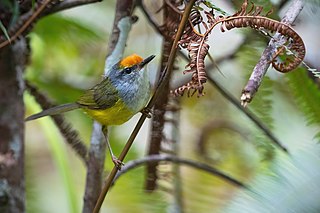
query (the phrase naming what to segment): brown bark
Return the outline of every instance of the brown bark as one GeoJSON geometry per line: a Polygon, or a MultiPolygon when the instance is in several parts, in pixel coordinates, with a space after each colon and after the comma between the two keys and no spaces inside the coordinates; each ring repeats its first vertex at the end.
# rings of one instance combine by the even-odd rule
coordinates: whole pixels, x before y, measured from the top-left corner
{"type": "Polygon", "coordinates": [[[24,112],[23,93],[24,87],[22,75],[26,57],[26,44],[25,40],[20,40],[13,45],[0,49],[0,133],[0,212],[5,213],[25,212],[25,197],[24,174],[24,112]]]}

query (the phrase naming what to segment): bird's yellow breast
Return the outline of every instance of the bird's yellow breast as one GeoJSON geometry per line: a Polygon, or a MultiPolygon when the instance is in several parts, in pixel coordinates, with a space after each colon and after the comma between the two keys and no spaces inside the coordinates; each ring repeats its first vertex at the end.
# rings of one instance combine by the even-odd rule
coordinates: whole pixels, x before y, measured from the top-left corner
{"type": "Polygon", "coordinates": [[[115,104],[115,105],[109,108],[100,110],[98,109],[94,109],[84,108],[83,110],[90,116],[101,124],[106,126],[113,125],[120,125],[124,123],[130,119],[135,113],[132,111],[127,107],[125,105],[122,100],[118,100],[115,104]]]}

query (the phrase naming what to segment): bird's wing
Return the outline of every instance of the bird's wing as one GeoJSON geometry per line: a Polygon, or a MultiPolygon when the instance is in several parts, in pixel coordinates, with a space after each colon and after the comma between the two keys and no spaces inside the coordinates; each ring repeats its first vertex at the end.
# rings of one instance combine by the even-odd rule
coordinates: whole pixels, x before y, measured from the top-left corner
{"type": "Polygon", "coordinates": [[[90,109],[106,109],[111,107],[115,105],[115,103],[119,100],[119,96],[117,91],[115,87],[113,86],[108,78],[107,78],[92,88],[84,92],[84,94],[79,98],[77,102],[80,106],[89,108],[90,109]]]}

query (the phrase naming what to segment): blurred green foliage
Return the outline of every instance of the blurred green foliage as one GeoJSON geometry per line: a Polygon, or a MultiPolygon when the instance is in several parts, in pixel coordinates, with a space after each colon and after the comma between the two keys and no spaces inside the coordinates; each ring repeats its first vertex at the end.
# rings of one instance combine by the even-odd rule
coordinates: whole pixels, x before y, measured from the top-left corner
{"type": "MultiPolygon", "coordinates": [[[[286,75],[290,89],[282,75],[274,74],[270,69],[270,75],[266,76],[261,87],[249,107],[276,135],[291,151],[299,150],[303,144],[305,151],[293,154],[292,160],[275,149],[267,138],[241,112],[236,109],[212,87],[207,83],[204,97],[182,98],[180,127],[181,139],[178,156],[205,162],[240,180],[252,185],[257,193],[253,195],[239,190],[222,180],[192,168],[180,167],[181,174],[182,198],[185,212],[224,212],[223,207],[233,201],[237,203],[235,212],[245,212],[258,206],[262,209],[269,200],[269,196],[275,200],[291,187],[285,184],[288,179],[297,180],[304,178],[297,170],[313,175],[312,170],[318,170],[317,158],[318,150],[314,145],[313,134],[319,131],[305,125],[303,120],[307,118],[314,126],[319,127],[319,89],[307,76],[304,69],[299,69],[286,75]],[[244,131],[240,133],[227,128],[211,129],[206,140],[207,155],[214,160],[208,160],[198,152],[198,141],[205,125],[218,119],[239,125],[244,131]],[[260,199],[259,194],[267,193],[268,201],[260,199]],[[240,207],[237,200],[246,199],[240,207]],[[293,105],[294,101],[299,104],[300,108],[293,105]],[[297,165],[299,158],[305,158],[297,165]],[[308,153],[312,153],[309,160],[308,153]]],[[[30,64],[25,72],[25,78],[34,84],[57,104],[75,101],[83,90],[92,86],[101,79],[107,49],[108,33],[80,19],[65,15],[52,15],[40,20],[30,34],[31,54],[30,64]]],[[[83,198],[86,172],[83,163],[64,142],[48,117],[41,120],[26,124],[26,161],[28,166],[26,170],[27,212],[80,212],[83,198]]],[[[115,212],[174,212],[176,203],[173,195],[175,175],[170,164],[163,164],[159,169],[161,176],[159,183],[160,189],[153,193],[145,193],[143,188],[145,176],[143,167],[136,169],[120,178],[106,198],[102,211],[115,212]]],[[[249,37],[248,42],[241,47],[235,58],[227,61],[232,68],[226,72],[226,79],[220,80],[235,96],[239,95],[252,69],[258,60],[266,44],[266,38],[249,29],[241,35],[249,37]]],[[[142,56],[159,51],[161,45],[156,42],[157,35],[146,27],[147,22],[140,16],[139,22],[134,25],[133,32],[130,36],[126,52],[139,52],[142,56]]],[[[89,143],[93,122],[79,110],[65,115],[78,131],[85,142],[89,143]]],[[[129,122],[130,128],[125,125],[113,128],[110,134],[110,141],[115,153],[120,153],[127,136],[131,132],[133,124],[129,122]]],[[[137,158],[142,155],[144,147],[137,145],[129,151],[126,161],[137,158]]],[[[40,110],[28,94],[25,98],[28,115],[40,110]]],[[[265,6],[266,12],[271,6],[270,1],[260,0],[254,4],[265,6]]],[[[147,142],[148,128],[140,132],[144,139],[139,144],[147,142]]],[[[299,193],[307,182],[293,188],[300,199],[299,193]]],[[[112,163],[107,155],[106,162],[106,173],[111,169],[112,163]]],[[[319,186],[317,181],[310,178],[311,185],[319,186]]],[[[181,67],[186,64],[182,61],[177,61],[181,67]]],[[[108,22],[112,23],[113,17],[108,17],[108,22]]],[[[217,37],[225,34],[214,33],[217,37]]],[[[213,46],[210,51],[218,51],[213,46]]],[[[101,9],[98,5],[93,11],[101,9]]],[[[101,20],[91,20],[96,23],[101,20]]],[[[234,1],[237,6],[239,1],[234,1]]]]}
{"type": "Polygon", "coordinates": [[[88,82],[94,85],[94,82],[100,80],[99,75],[101,76],[103,72],[103,56],[98,53],[103,51],[100,45],[107,36],[102,31],[100,32],[88,26],[70,18],[57,15],[53,15],[40,20],[30,35],[32,52],[31,59],[31,66],[28,67],[26,74],[26,79],[35,84],[41,89],[48,92],[54,99],[60,102],[67,102],[74,101],[80,95],[82,90],[86,89],[90,86],[88,82]],[[68,94],[68,96],[62,96],[63,93],[68,94]]]}

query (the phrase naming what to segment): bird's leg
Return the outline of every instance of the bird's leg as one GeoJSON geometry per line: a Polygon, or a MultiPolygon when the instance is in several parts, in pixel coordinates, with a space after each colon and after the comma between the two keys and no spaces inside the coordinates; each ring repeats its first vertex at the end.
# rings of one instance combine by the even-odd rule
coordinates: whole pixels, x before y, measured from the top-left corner
{"type": "Polygon", "coordinates": [[[121,170],[121,167],[125,164],[117,158],[113,153],[111,146],[109,142],[108,135],[108,127],[106,126],[102,126],[102,131],[104,135],[108,149],[111,156],[111,158],[113,162],[118,169],[119,170],[121,170]]]}

